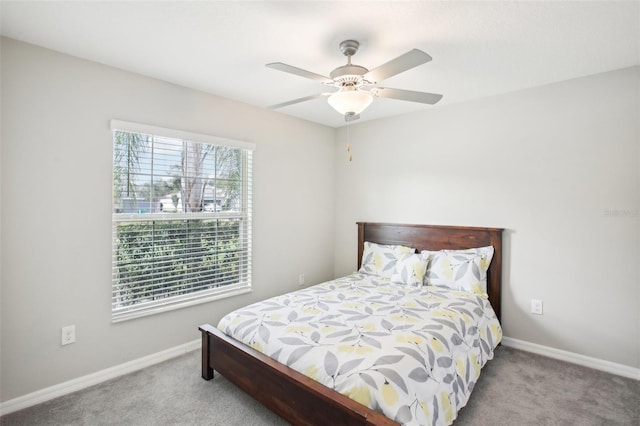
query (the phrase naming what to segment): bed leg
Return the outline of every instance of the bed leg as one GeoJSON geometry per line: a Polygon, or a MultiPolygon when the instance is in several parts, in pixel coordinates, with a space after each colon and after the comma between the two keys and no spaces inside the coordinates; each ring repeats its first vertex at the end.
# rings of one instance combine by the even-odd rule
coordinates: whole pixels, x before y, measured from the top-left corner
{"type": "Polygon", "coordinates": [[[214,372],[213,368],[209,365],[210,353],[209,335],[205,330],[201,330],[202,332],[202,378],[206,380],[210,380],[214,378],[214,372]]]}

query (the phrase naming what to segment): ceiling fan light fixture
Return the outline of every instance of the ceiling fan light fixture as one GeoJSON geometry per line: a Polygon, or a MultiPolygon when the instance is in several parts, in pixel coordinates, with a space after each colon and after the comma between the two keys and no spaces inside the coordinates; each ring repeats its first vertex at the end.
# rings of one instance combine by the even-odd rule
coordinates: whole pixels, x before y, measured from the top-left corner
{"type": "Polygon", "coordinates": [[[350,114],[354,115],[358,115],[368,107],[373,100],[373,96],[367,92],[356,90],[346,90],[344,89],[329,96],[328,101],[329,105],[342,115],[350,114]]]}

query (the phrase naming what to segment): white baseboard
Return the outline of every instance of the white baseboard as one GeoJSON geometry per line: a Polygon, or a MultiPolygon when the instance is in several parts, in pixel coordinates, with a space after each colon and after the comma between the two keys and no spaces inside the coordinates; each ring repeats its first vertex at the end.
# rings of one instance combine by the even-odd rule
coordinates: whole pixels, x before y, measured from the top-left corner
{"type": "Polygon", "coordinates": [[[197,349],[201,348],[201,338],[166,350],[131,361],[62,383],[4,402],[0,402],[0,415],[4,415],[74,392],[103,382],[144,368],[167,360],[197,349]]]}
{"type": "Polygon", "coordinates": [[[640,380],[640,369],[608,361],[590,357],[575,353],[541,345],[525,341],[504,336],[501,343],[506,346],[564,361],[575,364],[607,372],[613,374],[637,380],[640,380]]]}
{"type": "MultiPolygon", "coordinates": [[[[128,362],[56,385],[4,402],[0,402],[0,415],[4,415],[80,390],[170,359],[200,348],[201,340],[199,339],[163,351],[128,362]]],[[[640,369],[541,345],[504,336],[502,342],[505,346],[596,369],[640,381],[640,369]]]]}

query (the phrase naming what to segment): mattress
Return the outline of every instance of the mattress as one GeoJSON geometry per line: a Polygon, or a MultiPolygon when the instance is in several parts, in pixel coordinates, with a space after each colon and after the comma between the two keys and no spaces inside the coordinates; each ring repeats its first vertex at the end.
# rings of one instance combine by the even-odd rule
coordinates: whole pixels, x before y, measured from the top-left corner
{"type": "Polygon", "coordinates": [[[221,331],[334,390],[373,409],[402,424],[411,425],[447,425],[452,423],[460,409],[465,406],[485,363],[493,357],[495,348],[502,339],[502,328],[487,298],[473,293],[430,286],[413,287],[394,283],[378,276],[356,273],[348,276],[256,303],[228,314],[217,325],[221,331]]]}

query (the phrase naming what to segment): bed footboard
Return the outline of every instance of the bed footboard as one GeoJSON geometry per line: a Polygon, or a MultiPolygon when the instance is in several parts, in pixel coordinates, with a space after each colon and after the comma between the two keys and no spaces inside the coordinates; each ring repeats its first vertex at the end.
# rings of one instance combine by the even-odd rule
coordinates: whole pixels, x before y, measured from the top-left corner
{"type": "Polygon", "coordinates": [[[206,324],[199,327],[202,334],[202,377],[206,380],[212,379],[215,370],[272,411],[294,425],[352,425],[389,426],[398,424],[385,416],[358,403],[339,393],[328,388],[300,373],[229,337],[213,326],[206,324]]]}

